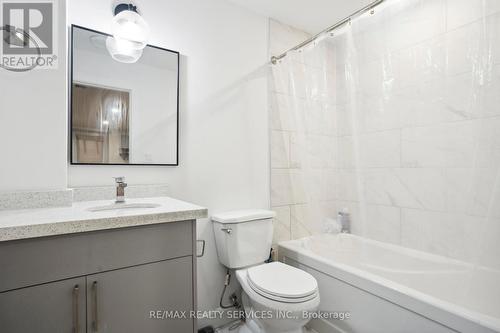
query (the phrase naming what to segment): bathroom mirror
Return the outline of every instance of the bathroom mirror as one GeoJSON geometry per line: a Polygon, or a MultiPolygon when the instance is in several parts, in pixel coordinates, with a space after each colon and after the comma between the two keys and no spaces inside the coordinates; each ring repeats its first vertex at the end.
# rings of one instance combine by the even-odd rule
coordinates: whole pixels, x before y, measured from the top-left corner
{"type": "Polygon", "coordinates": [[[113,60],[106,47],[106,40],[110,35],[89,29],[73,25],[71,33],[71,45],[70,80],[71,84],[70,158],[71,164],[109,165],[178,165],[178,140],[179,52],[149,45],[144,49],[141,57],[134,63],[125,63],[113,60]]]}

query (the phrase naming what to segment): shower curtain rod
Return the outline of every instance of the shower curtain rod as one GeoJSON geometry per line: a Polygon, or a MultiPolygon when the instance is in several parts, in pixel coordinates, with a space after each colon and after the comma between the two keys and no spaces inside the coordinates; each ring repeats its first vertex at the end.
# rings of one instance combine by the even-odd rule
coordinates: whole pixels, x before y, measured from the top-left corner
{"type": "Polygon", "coordinates": [[[271,64],[276,64],[278,61],[286,56],[288,52],[295,51],[315,41],[316,39],[324,34],[329,33],[341,26],[347,23],[352,19],[366,12],[374,9],[378,5],[386,0],[377,0],[373,2],[362,8],[345,18],[341,20],[317,34],[313,36],[301,43],[289,49],[283,53],[277,56],[271,56],[271,64]]]}

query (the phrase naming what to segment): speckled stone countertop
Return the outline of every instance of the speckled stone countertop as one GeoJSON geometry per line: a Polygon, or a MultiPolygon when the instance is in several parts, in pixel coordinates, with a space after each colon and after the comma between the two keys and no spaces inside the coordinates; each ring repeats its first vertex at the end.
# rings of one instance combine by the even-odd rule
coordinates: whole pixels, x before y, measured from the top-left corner
{"type": "Polygon", "coordinates": [[[113,200],[75,202],[69,207],[46,208],[11,210],[0,211],[0,242],[30,238],[67,234],[144,225],[190,220],[207,217],[207,209],[193,204],[167,197],[156,197],[152,198],[128,199],[126,204],[139,204],[143,203],[160,205],[153,208],[132,208],[92,212],[88,209],[114,204],[113,200]]]}

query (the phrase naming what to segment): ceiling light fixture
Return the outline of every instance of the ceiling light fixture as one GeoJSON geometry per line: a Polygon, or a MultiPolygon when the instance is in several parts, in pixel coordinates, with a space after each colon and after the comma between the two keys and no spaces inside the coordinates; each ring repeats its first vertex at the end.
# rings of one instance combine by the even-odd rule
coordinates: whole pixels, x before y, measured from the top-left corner
{"type": "Polygon", "coordinates": [[[114,15],[111,30],[113,36],[106,39],[106,46],[112,58],[119,62],[130,63],[135,63],[142,55],[143,50],[146,46],[149,38],[150,29],[147,23],[138,12],[138,7],[130,3],[120,3],[113,9],[114,15]]]}

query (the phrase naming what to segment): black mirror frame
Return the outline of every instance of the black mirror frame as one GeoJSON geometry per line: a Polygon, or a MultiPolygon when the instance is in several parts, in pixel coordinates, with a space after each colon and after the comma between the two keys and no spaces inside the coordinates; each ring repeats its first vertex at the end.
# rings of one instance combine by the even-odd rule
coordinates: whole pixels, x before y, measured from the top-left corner
{"type": "Polygon", "coordinates": [[[73,64],[74,32],[75,28],[85,30],[107,36],[112,36],[109,34],[92,29],[72,24],[70,29],[70,35],[68,51],[69,52],[68,63],[69,82],[68,83],[68,105],[69,141],[68,157],[70,165],[97,165],[128,166],[179,166],[179,112],[180,68],[180,52],[148,44],[146,47],[150,47],[173,53],[177,55],[177,101],[176,148],[176,162],[171,164],[161,164],[123,163],[81,163],[73,161],[73,140],[72,117],[73,112],[72,108],[73,70],[73,64]]]}

